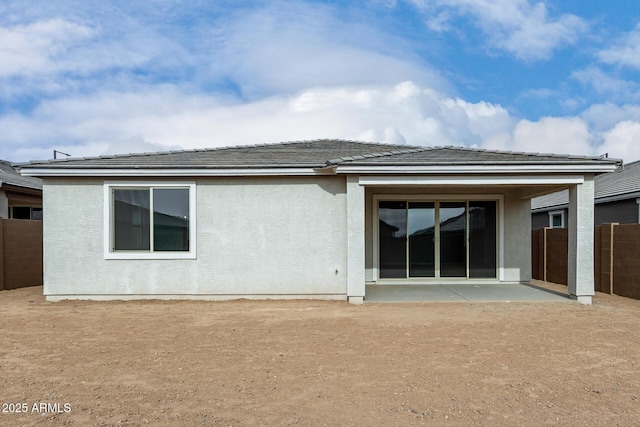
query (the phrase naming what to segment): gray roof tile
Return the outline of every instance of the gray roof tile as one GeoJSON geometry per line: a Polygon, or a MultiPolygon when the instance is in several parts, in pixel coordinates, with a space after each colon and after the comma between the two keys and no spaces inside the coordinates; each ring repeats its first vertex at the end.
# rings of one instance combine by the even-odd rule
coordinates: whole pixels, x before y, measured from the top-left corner
{"type": "Polygon", "coordinates": [[[531,201],[531,209],[535,210],[551,208],[556,208],[560,207],[569,203],[569,190],[563,190],[556,192],[538,197],[533,198],[531,201]]]}
{"type": "Polygon", "coordinates": [[[262,144],[205,149],[133,154],[37,161],[21,164],[20,168],[52,168],[56,169],[73,168],[204,168],[269,168],[308,167],[317,168],[347,164],[352,165],[436,165],[527,164],[576,164],[615,163],[615,160],[581,156],[543,155],[532,153],[517,153],[447,146],[443,147],[429,147],[398,145],[328,139],[322,140],[286,142],[275,144],[262,144]]]}
{"type": "Polygon", "coordinates": [[[5,184],[33,189],[42,189],[42,180],[38,178],[26,177],[21,176],[8,161],[0,160],[0,186],[5,184]]]}
{"type": "MultiPolygon", "coordinates": [[[[599,175],[595,177],[594,192],[595,201],[603,200],[610,197],[618,197],[628,195],[631,197],[638,197],[636,193],[640,193],[640,160],[621,166],[616,172],[599,175]]],[[[554,193],[532,199],[532,210],[545,209],[563,206],[569,204],[569,193],[567,189],[559,192],[554,193]]]]}

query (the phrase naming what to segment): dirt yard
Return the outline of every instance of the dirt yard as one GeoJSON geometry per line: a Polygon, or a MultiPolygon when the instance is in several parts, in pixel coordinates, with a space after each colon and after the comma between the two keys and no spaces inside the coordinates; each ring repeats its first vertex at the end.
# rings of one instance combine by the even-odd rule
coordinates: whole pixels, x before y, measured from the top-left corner
{"type": "Polygon", "coordinates": [[[640,425],[640,301],[598,294],[592,307],[571,302],[535,303],[418,303],[351,305],[344,302],[301,301],[165,302],[45,302],[40,287],[0,292],[0,425],[297,425],[538,425],[623,426],[640,425]]]}

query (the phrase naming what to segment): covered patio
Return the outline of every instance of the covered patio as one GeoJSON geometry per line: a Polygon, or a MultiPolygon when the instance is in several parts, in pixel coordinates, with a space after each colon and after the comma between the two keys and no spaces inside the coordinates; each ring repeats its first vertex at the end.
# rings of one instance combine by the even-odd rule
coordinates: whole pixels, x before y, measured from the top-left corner
{"type": "Polygon", "coordinates": [[[589,305],[594,294],[593,275],[593,184],[595,175],[615,169],[616,163],[611,159],[593,159],[547,155],[513,154],[466,151],[464,160],[452,155],[417,153],[402,160],[396,155],[381,168],[380,159],[374,164],[368,159],[337,168],[335,172],[347,174],[347,212],[349,260],[347,297],[353,303],[380,301],[495,301],[574,300],[589,305]],[[531,280],[531,198],[566,188],[569,193],[568,233],[569,237],[568,266],[568,286],[557,295],[528,286],[531,280]]]}

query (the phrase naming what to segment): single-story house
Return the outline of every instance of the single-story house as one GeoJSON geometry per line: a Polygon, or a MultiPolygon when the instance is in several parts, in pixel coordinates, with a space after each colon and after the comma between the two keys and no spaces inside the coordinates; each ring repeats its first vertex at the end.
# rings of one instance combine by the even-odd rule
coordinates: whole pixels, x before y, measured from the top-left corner
{"type": "MultiPolygon", "coordinates": [[[[640,160],[632,163],[622,165],[613,173],[596,176],[594,190],[594,220],[596,226],[607,223],[632,224],[640,223],[640,160]]],[[[537,229],[545,227],[556,228],[568,227],[569,190],[563,190],[550,194],[532,199],[532,229],[537,229]]]]}
{"type": "Polygon", "coordinates": [[[0,160],[0,218],[42,220],[42,180],[38,178],[21,176],[14,168],[10,162],[0,160]]]}
{"type": "Polygon", "coordinates": [[[366,284],[411,284],[421,286],[442,283],[485,284],[530,282],[531,276],[530,214],[531,198],[569,187],[570,242],[568,294],[582,303],[590,303],[593,292],[593,195],[594,175],[615,171],[618,162],[610,159],[491,151],[453,147],[426,147],[334,140],[320,140],[273,144],[41,161],[21,164],[21,174],[44,179],[44,292],[48,300],[77,299],[194,298],[205,299],[253,298],[309,298],[340,299],[361,304],[366,298],[366,284]]]}

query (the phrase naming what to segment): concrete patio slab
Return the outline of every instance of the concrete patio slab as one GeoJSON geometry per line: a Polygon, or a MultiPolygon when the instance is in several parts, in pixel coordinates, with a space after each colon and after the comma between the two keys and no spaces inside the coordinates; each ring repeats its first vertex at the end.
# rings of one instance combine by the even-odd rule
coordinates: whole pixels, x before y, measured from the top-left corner
{"type": "Polygon", "coordinates": [[[376,302],[451,302],[472,301],[497,302],[524,301],[528,302],[545,301],[553,301],[566,302],[571,301],[568,295],[528,284],[483,284],[479,285],[457,284],[440,284],[436,285],[366,285],[365,303],[376,302]]]}

